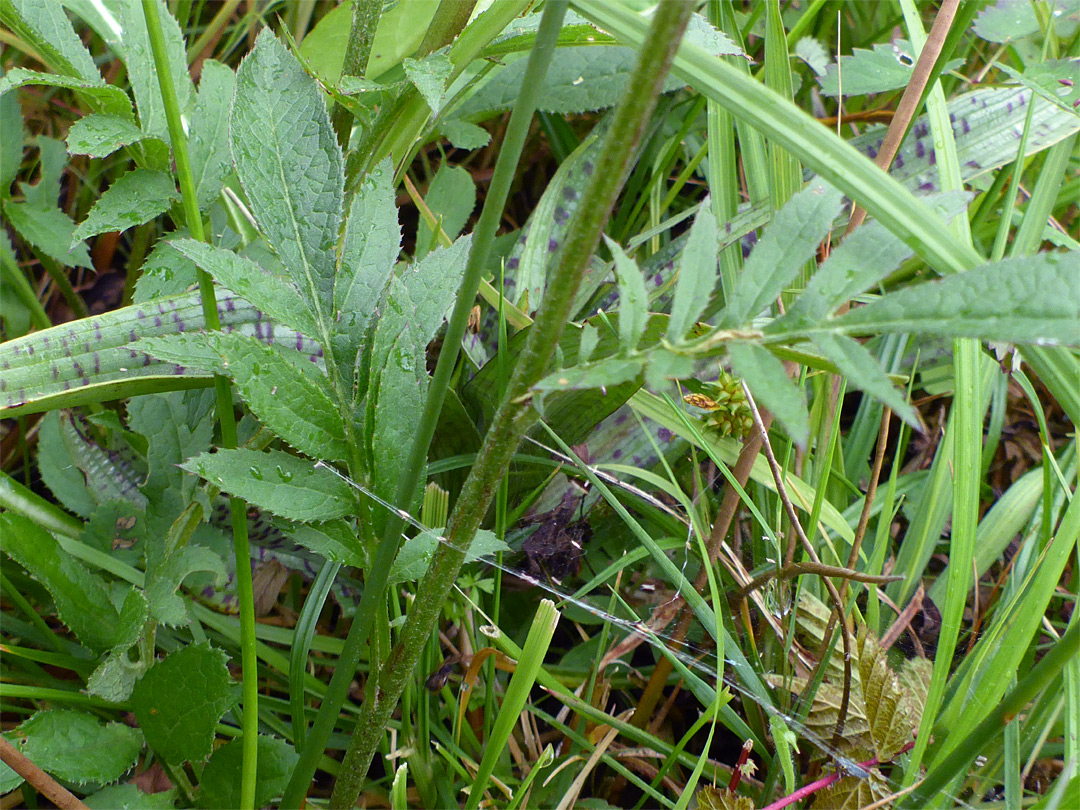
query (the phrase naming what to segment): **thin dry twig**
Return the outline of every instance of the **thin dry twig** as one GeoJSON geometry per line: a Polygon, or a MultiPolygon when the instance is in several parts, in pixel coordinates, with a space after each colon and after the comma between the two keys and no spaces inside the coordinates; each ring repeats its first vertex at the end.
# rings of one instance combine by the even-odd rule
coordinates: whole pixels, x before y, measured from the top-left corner
{"type": "Polygon", "coordinates": [[[87,806],[77,797],[58,783],[48,774],[36,765],[5,738],[0,737],[0,759],[13,770],[25,779],[32,787],[51,801],[62,810],[88,810],[87,806]]]}

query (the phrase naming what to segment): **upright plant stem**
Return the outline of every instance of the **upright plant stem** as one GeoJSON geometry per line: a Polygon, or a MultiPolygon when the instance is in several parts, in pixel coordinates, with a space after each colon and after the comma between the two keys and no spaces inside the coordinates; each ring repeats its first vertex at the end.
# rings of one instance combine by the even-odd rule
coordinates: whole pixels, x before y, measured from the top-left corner
{"type": "Polygon", "coordinates": [[[331,801],[333,807],[350,807],[355,801],[375,749],[438,618],[460,566],[526,429],[535,422],[536,414],[531,405],[531,390],[546,370],[569,315],[576,294],[627,171],[632,152],[644,130],[692,10],[690,3],[671,2],[659,4],[637,64],[616,111],[606,144],[581,202],[579,217],[572,222],[539,311],[516,365],[507,394],[495,415],[476,462],[464,486],[448,525],[448,542],[439,544],[410,610],[399,641],[380,670],[379,684],[363,707],[331,801]]]}
{"type": "MultiPolygon", "coordinates": [[[[353,0],[350,32],[341,73],[342,77],[350,76],[363,77],[366,71],[375,34],[382,11],[382,0],[353,0]]],[[[332,124],[342,150],[347,152],[353,117],[352,113],[339,103],[335,107],[332,117],[332,124]]]]}
{"type": "MultiPolygon", "coordinates": [[[[547,68],[550,63],[568,0],[558,0],[548,4],[526,72],[521,93],[513,110],[482,212],[475,228],[470,255],[406,464],[394,499],[399,508],[407,508],[425,466],[429,447],[459,354],[468,320],[516,169],[547,68]]],[[[405,522],[401,516],[391,513],[388,517],[384,536],[376,551],[366,578],[366,584],[335,672],[284,795],[282,808],[298,807],[305,794],[349,688],[360,654],[368,640],[377,606],[384,602],[387,576],[396,556],[405,522]]]]}
{"type": "MultiPolygon", "coordinates": [[[[258,717],[258,695],[254,603],[245,502],[236,496],[230,498],[230,513],[234,544],[236,579],[241,635],[242,690],[243,698],[242,729],[241,810],[253,809],[255,796],[258,717]]],[[[155,0],[142,0],[144,15],[167,120],[172,148],[181,190],[186,223],[193,238],[206,242],[181,116],[155,0]]],[[[216,412],[221,431],[222,447],[233,448],[237,447],[237,433],[229,380],[222,376],[215,376],[216,412]]],[[[206,329],[221,330],[216,298],[210,276],[200,268],[198,272],[199,289],[206,329]]]]}

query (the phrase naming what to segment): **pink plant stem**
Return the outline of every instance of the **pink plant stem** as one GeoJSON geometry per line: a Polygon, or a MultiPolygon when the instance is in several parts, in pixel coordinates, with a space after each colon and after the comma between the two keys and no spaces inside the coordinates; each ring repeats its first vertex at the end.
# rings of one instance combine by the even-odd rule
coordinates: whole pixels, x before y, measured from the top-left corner
{"type": "MultiPolygon", "coordinates": [[[[845,775],[842,771],[837,771],[811,783],[767,806],[762,810],[779,810],[793,804],[814,793],[831,785],[845,775]]],[[[860,768],[867,770],[879,764],[879,760],[875,757],[858,764],[860,768]]],[[[915,745],[911,741],[898,754],[909,750],[915,745]]]]}

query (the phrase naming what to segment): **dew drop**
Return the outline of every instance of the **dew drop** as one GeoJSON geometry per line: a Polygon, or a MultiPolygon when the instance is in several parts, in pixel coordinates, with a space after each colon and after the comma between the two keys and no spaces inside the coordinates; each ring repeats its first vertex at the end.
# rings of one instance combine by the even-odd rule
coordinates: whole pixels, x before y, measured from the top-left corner
{"type": "Polygon", "coordinates": [[[263,480],[263,476],[262,472],[259,468],[255,466],[251,466],[249,469],[250,474],[254,479],[259,480],[263,480]]]}

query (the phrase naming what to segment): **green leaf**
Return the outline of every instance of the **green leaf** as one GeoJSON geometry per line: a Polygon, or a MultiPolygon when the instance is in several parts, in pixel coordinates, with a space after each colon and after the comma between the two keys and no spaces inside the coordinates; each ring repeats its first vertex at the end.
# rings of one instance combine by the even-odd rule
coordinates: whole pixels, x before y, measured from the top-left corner
{"type": "Polygon", "coordinates": [[[845,97],[877,93],[902,88],[910,81],[914,66],[910,44],[901,40],[895,46],[891,44],[875,44],[872,50],[855,48],[852,56],[841,56],[838,64],[827,65],[825,75],[820,81],[822,92],[826,95],[835,97],[842,91],[845,97]],[[842,88],[838,85],[842,75],[842,88]]]}
{"type": "MultiPolygon", "coordinates": [[[[476,199],[476,190],[471,175],[463,167],[451,165],[444,161],[432,180],[425,198],[425,203],[431,210],[438,220],[441,228],[451,240],[456,239],[461,232],[475,207],[476,199]]],[[[421,219],[418,225],[415,258],[419,260],[429,253],[434,243],[432,230],[425,220],[421,219]]]]}
{"type": "Polygon", "coordinates": [[[645,357],[624,358],[620,357],[609,357],[593,362],[584,363],[568,368],[559,370],[545,377],[534,386],[534,390],[545,392],[550,391],[564,391],[607,387],[634,380],[642,374],[646,361],[645,357]]]}
{"type": "Polygon", "coordinates": [[[490,134],[480,126],[456,119],[450,119],[439,122],[440,133],[445,136],[455,148],[471,151],[482,148],[490,142],[491,138],[490,134]]]}
{"type": "Polygon", "coordinates": [[[64,212],[54,207],[42,208],[10,200],[4,203],[3,212],[20,236],[44,254],[64,266],[79,267],[93,269],[87,245],[73,237],[77,226],[64,212]]]}
{"type": "MultiPolygon", "coordinates": [[[[145,132],[170,143],[167,123],[158,78],[158,74],[151,50],[141,0],[119,0],[119,12],[127,72],[138,110],[140,123],[145,132]]],[[[178,24],[163,0],[154,0],[158,6],[158,14],[172,81],[180,111],[186,115],[189,111],[195,93],[188,69],[185,43],[178,24]]]]}
{"type": "Polygon", "coordinates": [[[287,356],[284,349],[243,335],[209,332],[200,334],[191,333],[160,338],[149,338],[139,342],[140,348],[160,360],[191,365],[202,370],[227,376],[234,381],[244,400],[259,419],[296,449],[315,458],[343,460],[347,454],[344,423],[334,401],[325,375],[304,356],[287,356]]]}
{"type": "Polygon", "coordinates": [[[354,496],[349,484],[329,469],[281,451],[260,452],[244,449],[231,449],[201,455],[180,466],[185,469],[204,478],[229,493],[240,497],[254,505],[280,517],[298,521],[322,521],[347,516],[353,512],[354,496]]]}
{"type": "Polygon", "coordinates": [[[760,405],[770,410],[784,429],[800,447],[805,447],[809,434],[809,417],[803,392],[789,379],[782,363],[766,349],[757,345],[745,343],[731,343],[728,349],[734,373],[743,379],[760,405]]]}
{"type": "Polygon", "coordinates": [[[226,664],[226,654],[204,642],[180,648],[152,666],[136,685],[131,701],[133,711],[149,746],[168,763],[201,762],[210,754],[216,726],[226,710],[234,701],[232,683],[226,664]]]}
{"type": "Polygon", "coordinates": [[[210,274],[218,283],[232,291],[278,322],[309,336],[318,335],[318,327],[310,311],[304,304],[296,288],[291,282],[272,273],[250,259],[219,247],[191,239],[178,239],[167,243],[173,248],[196,265],[210,274]]]}
{"type": "Polygon", "coordinates": [[[19,188],[23,193],[27,204],[42,210],[56,208],[61,191],[61,181],[68,162],[66,148],[62,141],[45,136],[38,136],[34,141],[40,153],[39,178],[38,183],[19,182],[19,188]]]}
{"type": "Polygon", "coordinates": [[[23,138],[24,132],[21,108],[16,92],[8,92],[0,96],[0,128],[5,132],[5,136],[0,142],[0,196],[7,198],[10,188],[20,169],[23,156],[23,138]]]}
{"type": "Polygon", "coordinates": [[[6,512],[0,516],[0,533],[4,538],[3,551],[45,586],[53,598],[59,617],[87,647],[99,652],[109,650],[116,644],[120,615],[109,599],[106,582],[65,551],[50,533],[27,518],[14,512],[6,512]]]}
{"type": "Polygon", "coordinates": [[[320,88],[268,29],[264,30],[239,68],[230,120],[230,142],[234,165],[258,225],[285,264],[305,302],[328,333],[335,272],[334,248],[342,215],[344,174],[342,158],[320,88]]]}
{"type": "MultiPolygon", "coordinates": [[[[203,808],[228,808],[241,807],[240,781],[236,776],[241,772],[243,756],[243,740],[237,737],[214,751],[202,772],[196,806],[203,808]]],[[[254,807],[264,807],[272,804],[274,799],[282,793],[299,758],[293,746],[284,740],[260,734],[257,740],[257,778],[254,802],[254,807]]]]}
{"type": "Polygon", "coordinates": [[[829,55],[820,41],[814,37],[804,36],[797,41],[793,50],[794,55],[805,62],[813,71],[819,77],[825,74],[826,68],[829,63],[829,55]]]}
{"type": "Polygon", "coordinates": [[[40,711],[19,726],[17,733],[26,739],[21,751],[39,767],[60,779],[79,784],[112,782],[120,778],[135,764],[143,744],[140,731],[118,722],[103,724],[96,716],[80,711],[59,709],[40,711]]]}
{"type": "Polygon", "coordinates": [[[73,463],[62,432],[59,411],[51,411],[42,419],[39,436],[37,457],[38,469],[45,484],[61,504],[70,511],[86,519],[94,512],[98,505],[88,489],[84,475],[73,463]]]}
{"type": "Polygon", "coordinates": [[[744,55],[743,50],[724,33],[715,27],[704,17],[698,13],[694,13],[689,20],[684,36],[684,40],[703,49],[713,56],[731,56],[744,55]]]}
{"type": "Polygon", "coordinates": [[[803,264],[813,256],[818,245],[828,232],[840,211],[841,197],[839,192],[819,180],[795,195],[775,214],[771,223],[745,263],[723,318],[726,327],[744,326],[774,302],[791,280],[795,278],[803,264]]]}
{"type": "Polygon", "coordinates": [[[628,256],[616,242],[604,235],[605,242],[613,256],[619,291],[619,328],[620,352],[624,355],[628,355],[636,349],[645,330],[649,315],[648,306],[648,298],[642,273],[636,262],[628,256]]]}
{"type": "Polygon", "coordinates": [[[124,174],[105,191],[73,234],[72,244],[97,234],[110,231],[122,231],[149,221],[168,209],[173,202],[180,198],[172,178],[168,173],[139,168],[124,174]]]}
{"type": "Polygon", "coordinates": [[[390,278],[400,249],[400,233],[392,185],[393,167],[387,159],[374,168],[365,179],[353,199],[346,227],[340,265],[341,269],[334,286],[334,356],[342,370],[353,369],[369,323],[390,278]]]}
{"type": "MultiPolygon", "coordinates": [[[[423,577],[436,548],[442,538],[443,528],[426,530],[404,541],[395,560],[388,579],[389,584],[418,580],[423,577]]],[[[493,556],[499,552],[510,551],[510,547],[489,530],[477,530],[475,537],[466,554],[465,564],[493,556]]]]}
{"type": "MultiPolygon", "coordinates": [[[[976,35],[990,42],[1002,43],[1019,40],[1040,32],[1041,26],[1035,10],[1028,0],[997,0],[981,10],[972,28],[976,35]]],[[[1064,12],[1069,12],[1072,5],[1070,0],[1050,0],[1045,6],[1045,13],[1052,14],[1056,17],[1064,12]]]]}
{"type": "Polygon", "coordinates": [[[153,555],[148,554],[145,589],[151,613],[156,620],[165,625],[172,627],[186,626],[190,621],[186,600],[177,591],[188,576],[203,572],[213,575],[215,587],[221,588],[227,580],[227,571],[223,560],[216,552],[206,547],[192,544],[174,550],[166,554],[160,551],[153,555]]]}
{"type": "Polygon", "coordinates": [[[863,624],[860,630],[857,642],[859,653],[859,677],[870,733],[879,762],[884,763],[891,761],[907,743],[913,740],[916,729],[897,676],[888,663],[887,653],[863,624]]]}
{"type": "Polygon", "coordinates": [[[667,338],[671,342],[681,341],[707,307],[717,280],[717,224],[707,200],[701,206],[690,231],[690,235],[682,254],[677,282],[672,303],[667,338]]]}
{"type": "Polygon", "coordinates": [[[404,268],[398,277],[407,292],[412,306],[410,322],[421,346],[426,346],[441,328],[445,317],[452,307],[462,279],[470,250],[472,235],[468,233],[448,247],[441,247],[429,253],[422,259],[404,268]]]}
{"type": "Polygon", "coordinates": [[[280,523],[276,524],[293,541],[330,561],[362,568],[366,563],[366,556],[361,546],[355,529],[345,520],[332,520],[319,523],[280,523]]]}
{"type": "Polygon", "coordinates": [[[68,152],[73,155],[81,154],[94,158],[103,158],[125,146],[136,143],[150,136],[128,118],[104,114],[89,114],[76,121],[68,131],[67,140],[68,152]]]}
{"type": "Polygon", "coordinates": [[[9,29],[30,46],[42,57],[46,65],[55,72],[100,85],[104,83],[91,55],[73,28],[65,13],[61,3],[36,0],[11,0],[0,4],[0,18],[9,29]]]}
{"type": "Polygon", "coordinates": [[[851,385],[881,401],[918,432],[923,428],[918,414],[908,401],[906,395],[894,387],[878,362],[865,347],[851,338],[841,335],[817,335],[813,342],[823,355],[832,362],[851,385]]]}
{"type": "Polygon", "coordinates": [[[106,787],[84,798],[83,803],[91,810],[173,810],[178,790],[174,788],[154,793],[144,793],[133,783],[106,787]]]}
{"type": "Polygon", "coordinates": [[[851,312],[822,327],[822,331],[836,331],[851,334],[886,332],[907,332],[952,337],[965,337],[1018,343],[1080,345],[1080,251],[1063,253],[1043,253],[987,264],[967,272],[901,290],[851,312]]]}
{"type": "Polygon", "coordinates": [[[1071,114],[1080,116],[1080,84],[1076,81],[1080,73],[1080,58],[1050,60],[1032,65],[1022,73],[1002,64],[999,67],[1025,86],[1059,108],[1071,114]]]}
{"type": "Polygon", "coordinates": [[[119,87],[103,84],[99,77],[97,82],[68,76],[33,71],[22,68],[12,68],[0,80],[0,94],[25,85],[38,85],[70,89],[86,102],[92,111],[119,116],[134,121],[134,115],[128,95],[119,87]]]}
{"type": "Polygon", "coordinates": [[[192,115],[190,131],[190,157],[200,209],[205,210],[221,191],[226,177],[232,169],[228,137],[229,113],[235,86],[235,75],[231,68],[212,59],[203,62],[198,93],[192,115]]]}
{"type": "Polygon", "coordinates": [[[786,314],[768,327],[765,331],[785,332],[785,324],[799,324],[814,323],[830,316],[839,306],[871,288],[891,273],[912,253],[911,249],[888,231],[880,222],[874,220],[853,231],[840,245],[833,249],[827,260],[820,265],[804,292],[798,297],[786,314]]]}
{"type": "Polygon", "coordinates": [[[406,57],[401,63],[407,77],[417,89],[428,105],[433,115],[438,115],[441,110],[446,90],[446,84],[453,71],[453,65],[446,53],[437,51],[419,60],[406,57]]]}

